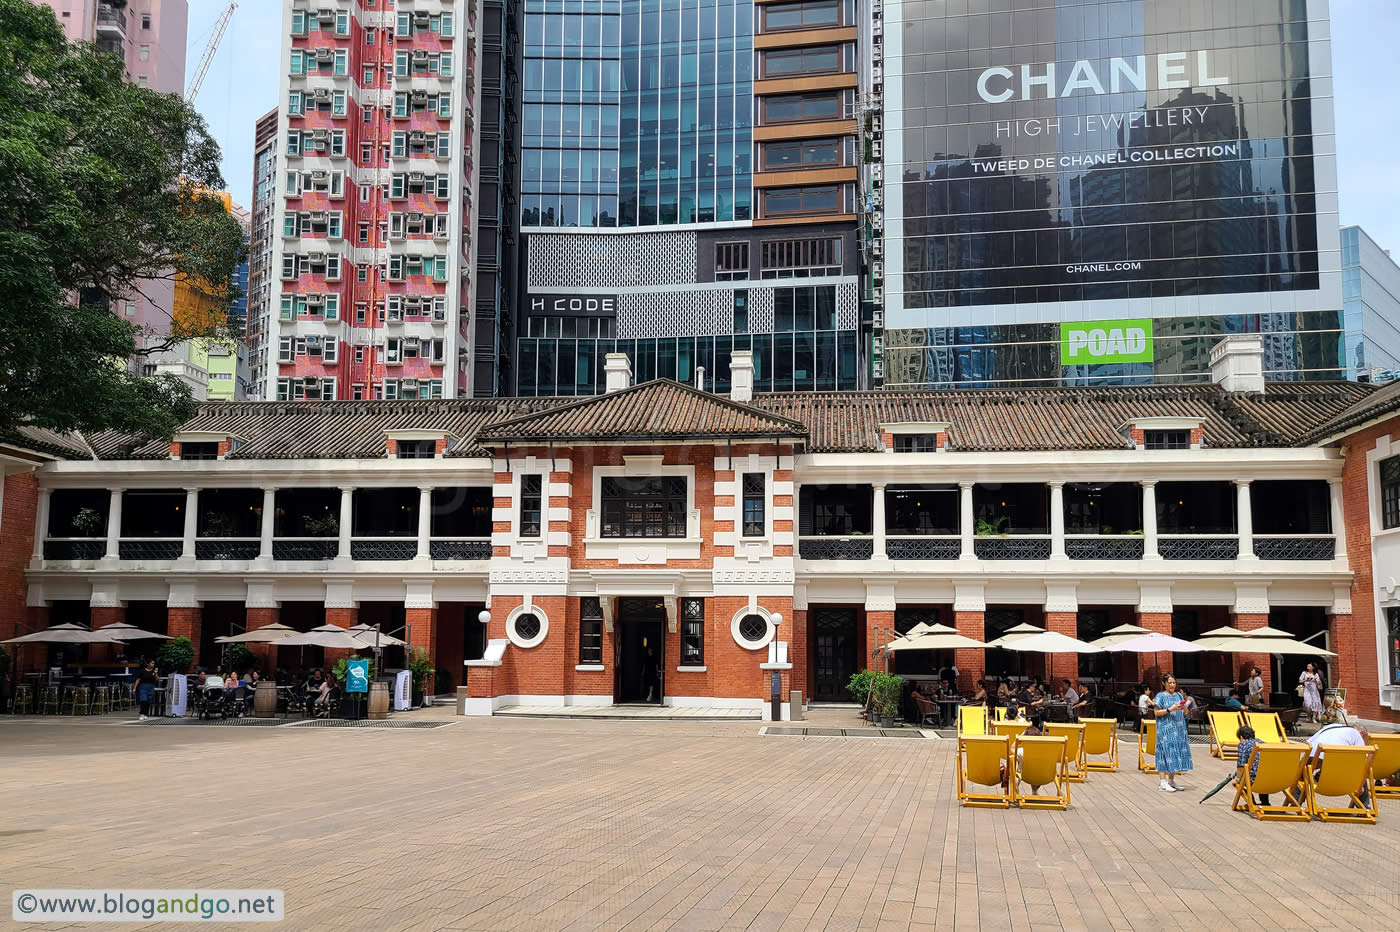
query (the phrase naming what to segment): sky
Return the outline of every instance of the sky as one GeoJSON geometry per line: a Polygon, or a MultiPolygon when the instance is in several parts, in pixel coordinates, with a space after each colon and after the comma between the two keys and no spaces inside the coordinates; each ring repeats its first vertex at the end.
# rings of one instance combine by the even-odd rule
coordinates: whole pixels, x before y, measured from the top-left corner
{"type": "MultiPolygon", "coordinates": [[[[1400,27],[1400,0],[1331,0],[1332,38],[1341,223],[1361,225],[1382,248],[1393,249],[1400,260],[1400,148],[1400,68],[1378,66],[1396,54],[1400,27]]],[[[256,118],[277,106],[283,0],[241,0],[196,102],[224,152],[223,174],[236,202],[251,208],[253,135],[256,118]]],[[[192,77],[218,17],[226,5],[222,0],[190,0],[188,75],[192,77]]]]}

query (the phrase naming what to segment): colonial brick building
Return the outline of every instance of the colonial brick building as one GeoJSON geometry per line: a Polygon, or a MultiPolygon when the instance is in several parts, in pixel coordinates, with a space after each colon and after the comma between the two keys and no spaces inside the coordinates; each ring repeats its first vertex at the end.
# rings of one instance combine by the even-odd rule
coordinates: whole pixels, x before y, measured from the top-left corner
{"type": "MultiPolygon", "coordinates": [[[[1021,622],[1091,639],[1125,621],[1188,638],[1229,623],[1245,630],[1269,624],[1336,651],[1328,679],[1349,689],[1350,708],[1367,719],[1400,720],[1400,390],[1340,382],[1262,383],[1257,339],[1218,346],[1214,384],[925,393],[841,392],[754,395],[750,358],[736,353],[728,397],[664,380],[630,386],[625,356],[608,359],[608,393],[593,398],[205,405],[171,442],[69,437],[32,430],[0,447],[6,473],[0,570],[0,636],[76,619],[98,626],[120,619],[193,638],[208,663],[218,656],[214,636],[279,621],[291,625],[377,623],[429,651],[447,686],[467,685],[469,713],[488,714],[504,706],[646,703],[766,710],[772,677],[808,701],[842,700],[845,680],[897,631],[934,619],[986,640],[1021,622]]],[[[1170,668],[1184,681],[1228,682],[1257,661],[1279,692],[1290,692],[1304,658],[1203,655],[1030,659],[979,649],[923,663],[957,663],[966,687],[986,670],[1133,680],[1170,668]]]]}

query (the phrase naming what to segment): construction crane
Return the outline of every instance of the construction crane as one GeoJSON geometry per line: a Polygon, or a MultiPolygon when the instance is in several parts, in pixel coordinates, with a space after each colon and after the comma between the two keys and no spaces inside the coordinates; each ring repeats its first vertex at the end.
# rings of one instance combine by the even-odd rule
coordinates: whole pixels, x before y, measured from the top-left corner
{"type": "Polygon", "coordinates": [[[213,27],[211,37],[203,53],[194,77],[186,92],[186,102],[193,104],[215,56],[219,45],[228,27],[232,16],[238,5],[237,2],[230,2],[213,27]]]}

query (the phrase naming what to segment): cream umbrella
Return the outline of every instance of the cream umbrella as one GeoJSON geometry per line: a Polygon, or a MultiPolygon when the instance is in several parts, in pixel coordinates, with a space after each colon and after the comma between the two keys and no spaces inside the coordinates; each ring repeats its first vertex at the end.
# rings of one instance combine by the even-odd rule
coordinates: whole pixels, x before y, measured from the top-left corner
{"type": "Polygon", "coordinates": [[[1201,652],[1212,648],[1202,646],[1197,642],[1187,641],[1157,632],[1150,632],[1103,648],[1110,652],[1155,653],[1163,652],[1186,653],[1201,652]]]}
{"type": "Polygon", "coordinates": [[[296,629],[280,623],[274,623],[259,628],[246,631],[242,634],[225,636],[215,638],[215,642],[223,644],[232,643],[271,643],[275,644],[297,633],[296,629]]]}
{"type": "Polygon", "coordinates": [[[1091,654],[1102,653],[1103,649],[1055,631],[1042,631],[1036,634],[1021,637],[1001,646],[1007,649],[1020,652],[1033,652],[1050,654],[1067,653],[1084,653],[1091,654]]]}
{"type": "Polygon", "coordinates": [[[308,632],[291,636],[275,642],[278,647],[294,647],[313,646],[334,649],[365,650],[372,649],[374,645],[360,636],[352,633],[348,629],[333,625],[326,625],[315,628],[308,632]]]}
{"type": "Polygon", "coordinates": [[[378,630],[374,626],[363,623],[344,629],[369,642],[372,647],[376,645],[380,647],[406,646],[407,642],[403,640],[378,630]]]}
{"type": "Polygon", "coordinates": [[[1203,633],[1196,639],[1196,643],[1208,649],[1217,649],[1214,645],[1218,642],[1242,636],[1247,633],[1241,629],[1226,625],[1216,628],[1203,633]]]}
{"type": "Polygon", "coordinates": [[[963,635],[954,628],[942,624],[926,625],[920,624],[925,630],[915,634],[912,628],[910,633],[887,645],[885,649],[891,652],[917,650],[969,649],[986,648],[987,644],[963,635]]]}
{"type": "Polygon", "coordinates": [[[1090,642],[1095,646],[1102,648],[1108,648],[1114,645],[1137,637],[1141,635],[1150,633],[1149,629],[1133,624],[1123,624],[1107,630],[1104,635],[1090,642]]]}
{"type": "Polygon", "coordinates": [[[94,631],[69,622],[0,642],[8,644],[42,643],[59,644],[111,644],[120,643],[117,639],[110,637],[101,629],[94,631]]]}
{"type": "Polygon", "coordinates": [[[1014,642],[1028,637],[1046,633],[1044,629],[1027,623],[1023,623],[1010,628],[1000,637],[985,644],[986,647],[1005,647],[1014,642]]]}
{"type": "Polygon", "coordinates": [[[172,639],[171,636],[141,629],[135,626],[121,622],[104,626],[97,630],[115,640],[123,642],[127,641],[149,639],[172,639]]]}
{"type": "Polygon", "coordinates": [[[1277,656],[1303,656],[1336,657],[1336,653],[1317,646],[1298,641],[1290,634],[1276,629],[1262,628],[1249,631],[1238,637],[1213,639],[1207,649],[1235,653],[1262,653],[1277,656]]]}

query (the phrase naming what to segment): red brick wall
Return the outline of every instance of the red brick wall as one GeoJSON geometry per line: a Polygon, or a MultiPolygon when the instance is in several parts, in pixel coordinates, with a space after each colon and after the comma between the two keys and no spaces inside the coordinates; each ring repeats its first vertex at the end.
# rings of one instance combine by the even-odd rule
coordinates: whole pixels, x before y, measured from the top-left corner
{"type": "MultiPolygon", "coordinates": [[[[769,698],[768,675],[758,667],[768,659],[768,649],[750,650],[737,644],[732,635],[731,622],[735,614],[748,608],[748,599],[744,597],[720,597],[706,600],[708,625],[707,634],[714,632],[706,646],[706,660],[713,697],[765,699],[769,698]]],[[[802,660],[793,653],[791,633],[792,598],[759,597],[758,604],[766,610],[783,614],[783,622],[778,628],[775,640],[789,641],[789,659],[795,665],[802,660]]],[[[668,679],[667,693],[674,696],[683,694],[673,690],[668,679]]]]}
{"type": "Polygon", "coordinates": [[[1351,593],[1352,615],[1335,617],[1330,628],[1333,648],[1339,656],[1331,661],[1329,685],[1346,687],[1348,709],[1352,715],[1375,720],[1400,722],[1400,714],[1379,704],[1378,652],[1384,646],[1377,643],[1375,602],[1376,582],[1372,561],[1367,452],[1373,449],[1378,438],[1387,435],[1400,435],[1400,418],[1393,418],[1343,439],[1350,450],[1344,462],[1342,477],[1342,495],[1346,544],[1349,564],[1353,574],[1351,593]]]}
{"type": "MultiPolygon", "coordinates": [[[[250,608],[245,608],[245,625],[249,632],[278,622],[280,617],[280,607],[262,608],[250,608]]],[[[262,675],[271,676],[274,671],[273,648],[266,644],[250,643],[246,645],[257,659],[257,667],[262,675]]]]}
{"type": "MultiPolygon", "coordinates": [[[[533,648],[523,649],[507,643],[501,667],[494,668],[493,687],[496,695],[562,695],[565,691],[565,664],[576,664],[577,647],[572,660],[566,655],[569,638],[568,598],[561,596],[534,597],[531,602],[548,621],[546,638],[533,648]]],[[[523,604],[522,596],[495,596],[492,601],[487,640],[506,639],[506,621],[513,609],[523,604]]],[[[472,680],[482,668],[473,668],[468,675],[470,689],[472,680]]]]}
{"type": "MultiPolygon", "coordinates": [[[[123,622],[125,618],[125,608],[121,606],[108,607],[100,606],[90,606],[89,625],[94,630],[110,625],[123,622]]],[[[113,662],[117,656],[118,649],[116,645],[93,644],[88,647],[88,663],[103,664],[113,662]]]]}
{"type": "Polygon", "coordinates": [[[809,687],[810,665],[813,661],[808,646],[809,642],[808,611],[794,609],[792,613],[791,629],[785,633],[790,643],[790,658],[794,665],[791,689],[799,690],[803,695],[804,701],[810,702],[811,697],[809,687]]]}
{"type": "MultiPolygon", "coordinates": [[[[1236,653],[1234,670],[1237,682],[1244,682],[1248,677],[1251,668],[1257,666],[1261,673],[1264,684],[1266,703],[1272,688],[1272,667],[1270,655],[1266,653],[1236,653]]],[[[1244,631],[1266,627],[1270,617],[1266,614],[1235,614],[1232,619],[1232,625],[1244,631]]]]}
{"type": "MultiPolygon", "coordinates": [[[[1154,696],[1161,689],[1161,676],[1169,670],[1167,665],[1174,667],[1173,655],[1137,654],[1137,670],[1139,681],[1148,684],[1154,696]]],[[[1170,636],[1172,631],[1172,613],[1138,613],[1136,624],[1151,631],[1170,636]]]]}
{"type": "Polygon", "coordinates": [[[3,509],[0,513],[0,641],[27,633],[26,588],[24,573],[33,551],[37,503],[37,483],[32,473],[21,473],[4,478],[3,509]]]}
{"type": "MultiPolygon", "coordinates": [[[[896,636],[893,631],[894,611],[865,610],[864,615],[863,652],[857,663],[859,669],[871,668],[877,661],[872,652],[878,647],[886,644],[896,636]]],[[[883,651],[878,658],[879,670],[883,671],[887,665],[887,656],[883,651]]]]}
{"type": "MultiPolygon", "coordinates": [[[[954,663],[959,669],[958,690],[963,691],[974,691],[976,682],[985,675],[985,649],[959,649],[954,651],[954,663]]],[[[962,635],[981,641],[985,641],[985,613],[981,611],[954,611],[954,626],[962,635]]]]}
{"type": "MultiPolygon", "coordinates": [[[[409,646],[415,652],[421,648],[427,652],[427,658],[431,661],[436,661],[438,628],[438,610],[434,608],[406,608],[405,613],[406,623],[409,627],[409,646]]],[[[424,688],[425,695],[432,695],[435,691],[434,677],[429,677],[424,688]]]]}
{"type": "MultiPolygon", "coordinates": [[[[1052,690],[1058,689],[1061,679],[1067,679],[1077,683],[1078,675],[1078,654],[1052,654],[1047,657],[1050,668],[1048,677],[1052,690]]],[[[1054,631],[1073,638],[1078,638],[1078,620],[1076,612],[1047,612],[1043,616],[1047,631],[1054,631]]]]}
{"type": "Polygon", "coordinates": [[[194,663],[197,665],[201,662],[200,651],[202,628],[202,613],[200,607],[172,607],[167,607],[167,634],[173,637],[187,636],[193,645],[195,653],[194,663]]]}

